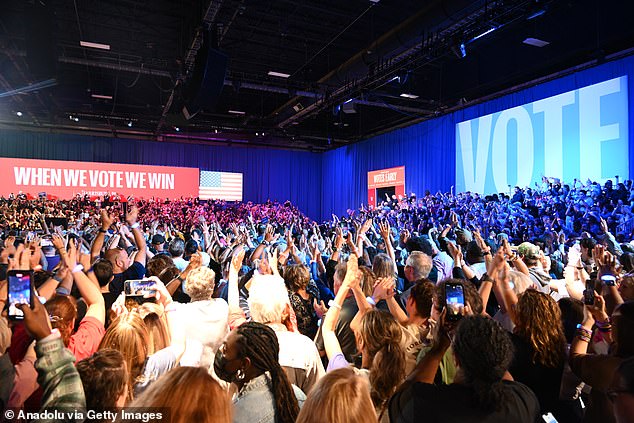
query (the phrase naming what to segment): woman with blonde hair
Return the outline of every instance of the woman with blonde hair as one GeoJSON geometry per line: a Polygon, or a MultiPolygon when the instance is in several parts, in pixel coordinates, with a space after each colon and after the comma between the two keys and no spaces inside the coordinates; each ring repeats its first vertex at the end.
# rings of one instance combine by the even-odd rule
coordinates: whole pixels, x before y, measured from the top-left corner
{"type": "Polygon", "coordinates": [[[378,422],[370,394],[370,389],[367,379],[357,374],[349,366],[331,371],[318,382],[307,398],[298,416],[296,423],[328,423],[332,422],[345,423],[374,423],[378,422]]]}
{"type": "Polygon", "coordinates": [[[181,367],[172,370],[162,376],[134,401],[129,405],[137,409],[168,409],[170,414],[169,418],[172,423],[231,423],[231,407],[228,395],[218,382],[212,378],[204,368],[196,367],[181,367]]]}
{"type": "MultiPolygon", "coordinates": [[[[387,421],[388,416],[386,412],[388,401],[405,378],[406,354],[401,344],[402,334],[401,328],[397,321],[388,313],[372,309],[363,312],[359,325],[354,330],[357,348],[362,354],[362,369],[359,373],[367,377],[370,383],[370,391],[373,404],[380,421],[387,421]]],[[[359,283],[360,275],[358,268],[358,260],[356,255],[351,255],[348,261],[346,276],[324,320],[322,331],[326,353],[329,360],[327,371],[349,367],[349,363],[342,352],[341,347],[335,333],[335,328],[342,305],[352,286],[359,283]]]]}
{"type": "Polygon", "coordinates": [[[152,347],[153,351],[158,351],[170,345],[171,341],[166,314],[165,313],[163,307],[155,303],[148,302],[139,306],[137,310],[142,318],[148,330],[149,337],[149,341],[152,347]]]}
{"type": "Polygon", "coordinates": [[[185,351],[185,341],[184,334],[179,321],[174,312],[171,297],[163,284],[158,279],[154,279],[157,293],[157,300],[165,311],[169,328],[170,344],[166,347],[155,351],[148,328],[138,311],[125,312],[114,319],[102,339],[99,349],[110,348],[117,350],[122,353],[129,373],[129,381],[128,386],[131,398],[140,393],[161,375],[173,368],[178,364],[185,351]]]}

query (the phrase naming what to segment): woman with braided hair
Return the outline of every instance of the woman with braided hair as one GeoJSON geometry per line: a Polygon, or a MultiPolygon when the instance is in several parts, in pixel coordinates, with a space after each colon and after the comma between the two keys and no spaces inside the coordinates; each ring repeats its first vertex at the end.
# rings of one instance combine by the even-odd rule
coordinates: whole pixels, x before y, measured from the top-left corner
{"type": "Polygon", "coordinates": [[[241,423],[294,423],[298,415],[300,407],[298,401],[305,401],[305,396],[301,390],[290,384],[285,372],[279,363],[279,346],[277,337],[273,329],[264,324],[253,322],[249,322],[240,326],[231,332],[215,356],[214,368],[216,375],[225,381],[235,384],[238,391],[234,399],[234,423],[241,423]]]}

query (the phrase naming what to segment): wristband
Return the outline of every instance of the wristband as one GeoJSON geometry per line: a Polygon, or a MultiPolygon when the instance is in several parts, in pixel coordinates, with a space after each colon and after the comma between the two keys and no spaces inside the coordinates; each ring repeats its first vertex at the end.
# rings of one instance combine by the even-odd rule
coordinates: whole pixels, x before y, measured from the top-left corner
{"type": "Polygon", "coordinates": [[[72,272],[73,274],[81,271],[85,268],[84,267],[82,264],[77,264],[72,270],[72,272]]]}
{"type": "Polygon", "coordinates": [[[329,307],[331,308],[335,308],[340,310],[343,308],[333,300],[330,300],[328,304],[329,307]]]}
{"type": "Polygon", "coordinates": [[[99,234],[100,233],[104,233],[104,234],[108,232],[108,231],[102,228],[98,229],[99,234]]]}
{"type": "Polygon", "coordinates": [[[366,301],[373,306],[376,306],[376,302],[373,297],[369,296],[367,298],[366,296],[366,301]]]}
{"type": "Polygon", "coordinates": [[[136,229],[139,228],[140,224],[137,222],[133,223],[135,224],[130,225],[131,230],[132,229],[136,229]]]}

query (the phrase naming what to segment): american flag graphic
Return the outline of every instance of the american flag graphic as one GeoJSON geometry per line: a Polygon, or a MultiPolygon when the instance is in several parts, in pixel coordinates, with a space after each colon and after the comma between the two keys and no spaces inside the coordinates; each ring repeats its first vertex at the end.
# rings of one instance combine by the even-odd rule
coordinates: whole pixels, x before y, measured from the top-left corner
{"type": "Polygon", "coordinates": [[[200,175],[199,198],[205,200],[216,199],[230,201],[242,201],[243,174],[239,173],[220,172],[210,171],[205,171],[201,170],[200,175]]]}

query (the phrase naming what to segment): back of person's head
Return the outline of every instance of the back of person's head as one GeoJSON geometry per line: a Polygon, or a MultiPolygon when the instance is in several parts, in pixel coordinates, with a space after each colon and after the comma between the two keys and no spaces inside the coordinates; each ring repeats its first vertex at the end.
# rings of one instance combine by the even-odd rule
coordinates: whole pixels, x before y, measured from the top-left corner
{"type": "Polygon", "coordinates": [[[465,256],[465,260],[470,264],[480,263],[484,262],[484,255],[482,249],[478,245],[476,241],[472,241],[467,244],[465,256]]]}
{"type": "Polygon", "coordinates": [[[592,254],[592,249],[596,246],[597,242],[593,238],[589,237],[587,238],[582,238],[580,241],[580,247],[588,249],[588,254],[591,258],[592,254]]]}
{"type": "Polygon", "coordinates": [[[171,338],[166,315],[163,306],[152,302],[145,302],[137,308],[138,313],[140,314],[148,330],[150,346],[150,351],[155,352],[167,347],[171,344],[171,338]]]}
{"type": "Polygon", "coordinates": [[[237,344],[240,354],[240,358],[248,358],[252,366],[263,372],[270,372],[273,396],[275,405],[276,422],[291,423],[295,421],[299,412],[299,406],[293,389],[284,370],[279,363],[279,342],[273,329],[263,324],[255,322],[248,322],[243,324],[236,329],[237,337],[237,344]]]}
{"type": "Polygon", "coordinates": [[[370,374],[371,396],[373,402],[377,408],[384,408],[386,403],[405,377],[406,356],[401,344],[402,334],[401,327],[391,314],[379,310],[373,309],[364,314],[360,323],[359,334],[361,343],[360,349],[371,358],[370,374]]]}
{"type": "Polygon", "coordinates": [[[513,271],[508,272],[509,280],[512,284],[512,288],[515,294],[518,296],[528,289],[532,287],[534,284],[530,277],[524,273],[512,270],[513,271]]]}
{"type": "Polygon", "coordinates": [[[307,287],[310,281],[310,273],[308,267],[302,264],[293,264],[287,266],[284,272],[284,280],[286,284],[291,291],[296,292],[307,287]]]}
{"type": "Polygon", "coordinates": [[[117,350],[122,354],[129,374],[128,388],[131,399],[133,395],[134,385],[139,382],[146,358],[152,353],[148,330],[143,320],[139,314],[135,312],[130,312],[121,315],[114,319],[106,331],[99,346],[99,350],[110,348],[117,350]]]}
{"type": "Polygon", "coordinates": [[[374,423],[378,422],[370,394],[368,380],[357,374],[350,368],[341,368],[329,372],[314,386],[303,405],[296,422],[301,423],[374,423]]]}
{"type": "Polygon", "coordinates": [[[166,254],[158,254],[153,257],[149,260],[146,265],[146,272],[147,276],[156,276],[160,278],[160,276],[166,269],[170,267],[174,267],[174,263],[172,258],[166,254]]]}
{"type": "Polygon", "coordinates": [[[59,331],[65,346],[68,347],[73,330],[75,321],[77,317],[77,305],[75,300],[72,296],[60,295],[56,295],[44,304],[49,316],[52,328],[57,328],[59,331]]]}
{"type": "Polygon", "coordinates": [[[81,379],[86,399],[86,405],[88,410],[101,410],[110,409],[123,406],[128,393],[127,386],[129,378],[126,364],[122,355],[119,351],[112,349],[102,349],[86,359],[80,361],[75,365],[81,379]]]}
{"type": "Polygon", "coordinates": [[[424,318],[430,317],[433,304],[433,301],[436,290],[436,286],[431,281],[424,279],[416,282],[412,287],[410,293],[410,297],[414,302],[417,315],[424,318]]]}
{"type": "Polygon", "coordinates": [[[614,322],[613,325],[613,336],[615,343],[614,351],[615,355],[625,358],[634,356],[634,301],[627,301],[627,302],[620,304],[615,310],[612,316],[614,322]]]}
{"type": "Polygon", "coordinates": [[[359,266],[359,271],[361,274],[360,287],[366,297],[372,296],[373,292],[374,284],[376,280],[376,276],[373,271],[369,267],[365,266],[359,266]]]}
{"type": "Polygon", "coordinates": [[[179,238],[175,238],[170,241],[168,249],[169,252],[172,257],[180,257],[184,254],[185,248],[185,244],[183,240],[179,238]]]}
{"type": "Polygon", "coordinates": [[[405,249],[410,253],[416,251],[421,252],[429,256],[433,256],[433,248],[430,242],[426,239],[422,237],[412,237],[405,243],[405,249]]]}
{"type": "Polygon", "coordinates": [[[211,269],[207,267],[200,267],[190,271],[184,283],[184,288],[186,292],[190,297],[192,302],[195,301],[199,301],[210,300],[213,295],[215,287],[215,272],[211,269]]]}
{"type": "Polygon", "coordinates": [[[376,278],[394,277],[395,273],[394,263],[390,257],[387,254],[382,253],[375,255],[372,265],[372,270],[376,278]]]}
{"type": "Polygon", "coordinates": [[[474,405],[487,413],[504,407],[504,391],[502,385],[502,378],[507,371],[513,357],[513,346],[508,333],[495,321],[484,316],[475,315],[463,317],[457,327],[452,346],[457,363],[465,378],[465,383],[474,390],[474,405]]]}
{"type": "Polygon", "coordinates": [[[164,374],[148,387],[146,391],[133,401],[130,406],[137,409],[142,409],[164,408],[169,409],[171,423],[231,423],[231,404],[227,393],[216,380],[214,380],[204,368],[196,367],[178,367],[164,374]]]}
{"type": "Polygon", "coordinates": [[[478,315],[483,313],[484,307],[481,296],[480,296],[478,291],[470,281],[459,279],[447,279],[436,284],[436,296],[435,300],[437,305],[440,306],[444,305],[446,296],[446,283],[461,284],[463,287],[464,299],[471,309],[473,313],[478,315]]]}
{"type": "Polygon", "coordinates": [[[619,261],[625,273],[629,273],[634,271],[634,254],[629,252],[625,252],[627,253],[623,253],[619,258],[619,261]]]}
{"type": "Polygon", "coordinates": [[[426,279],[429,275],[433,266],[432,257],[424,253],[417,251],[413,251],[408,257],[406,261],[406,266],[412,267],[413,275],[413,280],[426,279]]]}
{"type": "Polygon", "coordinates": [[[107,285],[112,280],[113,274],[113,267],[111,262],[105,259],[99,259],[94,262],[92,268],[95,276],[100,286],[103,287],[107,285]]]}
{"type": "Polygon", "coordinates": [[[558,303],[561,313],[564,332],[565,337],[568,344],[571,344],[576,334],[577,324],[582,323],[584,310],[584,305],[582,301],[568,297],[564,297],[559,300],[558,303]]]}
{"type": "Polygon", "coordinates": [[[565,359],[566,340],[564,334],[560,308],[551,296],[535,290],[528,290],[519,296],[516,308],[516,319],[514,332],[530,345],[532,352],[532,362],[548,367],[556,367],[562,364],[565,359]]]}
{"type": "Polygon", "coordinates": [[[198,244],[195,240],[191,239],[186,242],[184,247],[185,255],[189,256],[196,253],[198,250],[198,244]]]}
{"type": "Polygon", "coordinates": [[[254,321],[265,324],[270,323],[279,323],[283,321],[289,312],[290,304],[288,293],[283,281],[279,276],[273,275],[254,275],[249,291],[248,303],[251,316],[254,321]]]}

